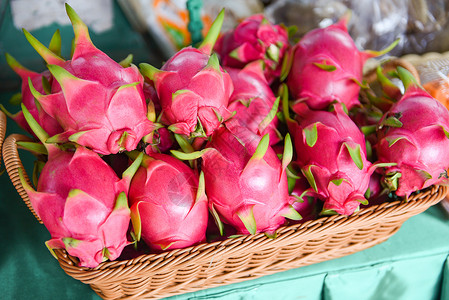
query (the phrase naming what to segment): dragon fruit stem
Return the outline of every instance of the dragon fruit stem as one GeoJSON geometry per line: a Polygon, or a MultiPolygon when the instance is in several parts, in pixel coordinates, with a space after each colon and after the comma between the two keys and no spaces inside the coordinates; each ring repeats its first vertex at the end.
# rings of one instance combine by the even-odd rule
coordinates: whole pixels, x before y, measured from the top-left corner
{"type": "Polygon", "coordinates": [[[0,110],[7,116],[11,118],[15,117],[14,116],[14,114],[13,114],[6,109],[1,103],[0,105],[0,110]]]}
{"type": "Polygon", "coordinates": [[[243,223],[248,232],[253,235],[256,234],[257,230],[257,226],[253,211],[253,209],[254,205],[252,205],[248,207],[240,210],[241,211],[236,212],[237,215],[243,223]]]}
{"type": "Polygon", "coordinates": [[[415,77],[406,69],[402,67],[398,67],[397,70],[399,77],[403,83],[406,90],[411,86],[418,86],[418,83],[415,77]]]}
{"type": "Polygon", "coordinates": [[[195,202],[196,203],[203,200],[207,201],[207,198],[205,192],[205,184],[204,173],[202,170],[199,176],[199,179],[197,191],[195,202]]]}
{"type": "Polygon", "coordinates": [[[36,135],[41,142],[45,145],[46,140],[50,137],[49,136],[34,118],[25,106],[24,104],[21,104],[21,109],[22,107],[23,114],[27,122],[32,130],[36,135]]]}
{"type": "Polygon", "coordinates": [[[127,57],[119,62],[120,65],[125,68],[129,67],[132,63],[133,59],[133,54],[129,54],[127,57]]]}
{"type": "Polygon", "coordinates": [[[347,10],[340,19],[339,22],[340,22],[346,26],[347,26],[349,22],[352,17],[352,10],[347,10]]]}
{"type": "Polygon", "coordinates": [[[222,25],[223,25],[224,15],[225,10],[223,9],[222,9],[212,24],[206,36],[201,44],[199,45],[198,50],[199,50],[205,54],[210,55],[212,51],[220,33],[222,25]]]}
{"type": "Polygon", "coordinates": [[[254,153],[250,159],[250,161],[253,160],[258,160],[263,159],[268,149],[269,145],[269,135],[268,133],[264,135],[260,141],[254,153]]]}
{"type": "Polygon", "coordinates": [[[266,117],[261,121],[258,127],[260,132],[263,132],[273,120],[275,117],[277,113],[279,105],[280,99],[280,97],[277,97],[273,104],[273,105],[266,117]]]}
{"type": "Polygon", "coordinates": [[[53,35],[50,41],[50,43],[48,49],[54,53],[59,56],[61,56],[61,36],[60,31],[58,28],[53,35]]]}
{"type": "Polygon", "coordinates": [[[155,78],[156,74],[164,72],[160,70],[149,64],[145,63],[140,63],[139,65],[142,75],[148,78],[153,81],[155,81],[155,78]]]}
{"type": "Polygon", "coordinates": [[[139,153],[141,154],[138,154],[134,161],[122,174],[122,179],[124,179],[128,181],[130,183],[132,178],[137,171],[142,162],[143,158],[143,153],[139,153]]]}
{"type": "Polygon", "coordinates": [[[48,64],[52,64],[62,66],[65,62],[65,60],[60,57],[52,51],[46,47],[32,35],[25,29],[23,29],[24,34],[26,38],[31,45],[45,61],[48,64]]]}
{"type": "Polygon", "coordinates": [[[289,108],[288,89],[286,84],[282,84],[280,87],[279,92],[282,98],[282,111],[285,119],[287,123],[291,122],[295,122],[290,116],[289,108]]]}
{"type": "Polygon", "coordinates": [[[50,72],[60,84],[63,89],[63,81],[66,79],[80,80],[80,79],[76,77],[62,67],[61,66],[49,64],[47,67],[50,72]]]}
{"type": "Polygon", "coordinates": [[[87,42],[92,44],[92,42],[90,38],[88,28],[75,11],[70,5],[66,3],[65,6],[67,14],[72,24],[75,35],[75,39],[74,41],[75,45],[77,45],[82,41],[87,42]]]}
{"type": "Polygon", "coordinates": [[[139,207],[139,205],[144,201],[140,201],[131,206],[130,211],[131,209],[131,221],[135,238],[136,241],[140,241],[142,233],[142,224],[140,216],[139,207]]]}
{"type": "Polygon", "coordinates": [[[208,151],[211,151],[215,150],[211,148],[207,148],[200,151],[197,151],[189,153],[185,153],[181,151],[174,150],[170,150],[170,151],[175,158],[182,160],[193,160],[197,159],[201,157],[208,151]]]}
{"type": "Polygon", "coordinates": [[[29,70],[23,66],[12,56],[8,53],[5,53],[5,56],[7,63],[11,69],[21,77],[24,78],[28,77],[32,74],[34,74],[34,72],[30,70],[29,70]]]}
{"type": "Polygon", "coordinates": [[[284,144],[284,150],[282,158],[282,169],[285,170],[290,163],[292,159],[293,155],[293,147],[290,135],[288,132],[285,137],[284,144]]]}
{"type": "Polygon", "coordinates": [[[385,54],[389,52],[394,48],[396,47],[400,40],[399,38],[398,38],[388,46],[382,50],[378,51],[372,50],[365,50],[364,53],[369,57],[377,57],[385,54]]]}

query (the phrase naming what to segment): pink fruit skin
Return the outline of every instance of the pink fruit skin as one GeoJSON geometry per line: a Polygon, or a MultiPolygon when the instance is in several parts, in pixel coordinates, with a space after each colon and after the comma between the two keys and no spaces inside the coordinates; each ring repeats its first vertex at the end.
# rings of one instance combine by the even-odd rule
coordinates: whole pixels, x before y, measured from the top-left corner
{"type": "Polygon", "coordinates": [[[123,248],[129,243],[126,237],[130,221],[130,211],[126,202],[126,196],[123,204],[117,201],[120,193],[127,194],[130,181],[129,178],[120,179],[110,167],[95,153],[83,147],[78,147],[75,153],[63,151],[54,152],[50,153],[48,161],[45,165],[39,178],[37,191],[28,188],[27,192],[34,209],[50,233],[52,238],[47,242],[48,248],[62,248],[67,250],[70,255],[79,257],[81,267],[95,267],[106,259],[113,260],[119,256],[123,248]]]}
{"type": "Polygon", "coordinates": [[[198,175],[184,163],[168,155],[155,153],[144,158],[142,165],[138,170],[132,180],[129,195],[129,200],[133,217],[139,216],[141,224],[141,235],[146,244],[155,251],[168,250],[188,247],[205,241],[205,236],[208,219],[207,197],[204,193],[197,199],[197,193],[199,186],[198,175]]]}
{"type": "Polygon", "coordinates": [[[64,131],[60,137],[61,142],[69,140],[92,149],[100,154],[114,154],[124,150],[130,151],[134,150],[141,139],[152,131],[154,125],[147,118],[147,108],[143,88],[143,78],[136,66],[123,67],[93,45],[90,39],[88,31],[84,24],[71,20],[74,24],[75,38],[75,46],[72,59],[68,61],[51,57],[43,57],[50,63],[49,68],[56,80],[52,80],[51,94],[38,95],[37,99],[46,113],[58,121],[64,131]]]}
{"type": "MultiPolygon", "coordinates": [[[[37,108],[34,97],[31,92],[29,87],[28,78],[30,78],[34,86],[39,93],[44,93],[44,89],[42,83],[42,77],[45,77],[50,83],[53,79],[49,71],[45,71],[42,73],[37,73],[29,70],[19,65],[13,66],[13,70],[21,77],[22,81],[21,96],[22,94],[22,102],[41,127],[51,136],[63,132],[63,130],[56,120],[49,115],[43,110],[37,108]]],[[[12,116],[12,119],[22,128],[34,136],[34,134],[23,116],[22,111],[12,116]]]]}
{"type": "Polygon", "coordinates": [[[270,112],[275,102],[276,98],[264,76],[262,66],[259,60],[248,64],[243,69],[225,68],[231,77],[234,87],[234,91],[230,99],[228,110],[237,112],[233,119],[238,121],[239,125],[247,128],[258,135],[262,136],[268,133],[270,136],[270,144],[273,145],[279,142],[280,138],[277,129],[279,121],[276,115],[269,124],[260,124],[270,112]]]}
{"type": "Polygon", "coordinates": [[[293,59],[293,63],[287,81],[288,86],[294,98],[302,102],[306,102],[311,109],[324,109],[331,103],[335,101],[344,103],[348,109],[359,103],[358,96],[361,87],[354,80],[361,82],[364,62],[372,55],[358,50],[347,30],[345,20],[343,19],[338,23],[334,24],[324,28],[315,29],[307,33],[292,49],[293,59]],[[315,64],[331,65],[335,67],[334,71],[324,70],[315,64]]]}
{"type": "Polygon", "coordinates": [[[312,187],[316,185],[314,189],[315,196],[324,201],[324,210],[331,210],[343,215],[351,215],[359,206],[361,201],[365,201],[364,195],[369,185],[370,177],[374,170],[371,163],[366,158],[365,140],[363,134],[340,106],[336,104],[334,112],[322,111],[316,111],[305,109],[297,116],[298,122],[289,122],[289,130],[293,137],[297,158],[296,162],[301,168],[304,175],[311,174],[314,179],[314,184],[308,179],[312,187]],[[361,159],[363,165],[361,170],[354,162],[345,144],[352,148],[359,147],[361,159]],[[316,143],[312,146],[308,146],[304,129],[312,129],[316,124],[317,136],[316,143]]]}
{"type": "Polygon", "coordinates": [[[447,170],[449,166],[449,139],[445,134],[449,129],[449,113],[445,107],[426,92],[415,86],[411,86],[400,100],[391,108],[380,122],[381,125],[385,119],[394,116],[402,123],[402,127],[392,127],[384,125],[378,132],[379,141],[376,147],[378,162],[392,162],[398,165],[384,168],[384,181],[388,183],[388,178],[395,173],[401,173],[395,195],[408,197],[413,192],[437,184],[447,183],[447,170]]]}
{"type": "Polygon", "coordinates": [[[256,232],[273,232],[280,226],[284,224],[285,218],[281,215],[288,209],[290,198],[288,192],[288,186],[286,173],[274,151],[269,147],[262,159],[250,159],[257,147],[261,138],[247,129],[238,126],[229,129],[224,127],[218,129],[207,146],[209,150],[203,157],[202,169],[205,176],[206,192],[208,196],[210,209],[217,211],[222,221],[233,226],[239,234],[248,234],[249,232],[240,218],[239,214],[246,216],[252,208],[256,225],[256,232]]]}
{"type": "Polygon", "coordinates": [[[162,110],[162,122],[167,125],[176,133],[188,135],[194,134],[197,129],[198,121],[200,121],[206,136],[210,136],[216,128],[220,125],[221,121],[217,114],[226,119],[231,115],[227,109],[228,103],[233,90],[232,80],[229,76],[218,64],[218,59],[214,65],[214,57],[204,53],[197,49],[192,47],[186,47],[178,52],[163,65],[162,71],[155,74],[154,82],[156,91],[159,98],[162,110]]]}
{"type": "Polygon", "coordinates": [[[236,28],[225,33],[220,37],[216,44],[215,49],[221,58],[224,67],[242,68],[249,63],[262,59],[265,65],[264,74],[270,84],[281,72],[281,64],[283,57],[289,46],[288,33],[284,27],[270,23],[262,14],[258,14],[249,17],[242,21],[236,28]],[[277,54],[277,57],[271,57],[268,53],[271,46],[277,54]]]}

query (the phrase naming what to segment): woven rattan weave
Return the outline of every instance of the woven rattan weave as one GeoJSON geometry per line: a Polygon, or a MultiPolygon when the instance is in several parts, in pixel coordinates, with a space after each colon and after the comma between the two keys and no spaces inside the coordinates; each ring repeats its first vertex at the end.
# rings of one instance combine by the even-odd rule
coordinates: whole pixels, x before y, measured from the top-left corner
{"type": "MultiPolygon", "coordinates": [[[[6,133],[6,129],[7,119],[6,115],[1,111],[0,112],[0,149],[1,151],[2,147],[6,133]]],[[[1,157],[1,152],[0,154],[0,159],[1,157]]]]}

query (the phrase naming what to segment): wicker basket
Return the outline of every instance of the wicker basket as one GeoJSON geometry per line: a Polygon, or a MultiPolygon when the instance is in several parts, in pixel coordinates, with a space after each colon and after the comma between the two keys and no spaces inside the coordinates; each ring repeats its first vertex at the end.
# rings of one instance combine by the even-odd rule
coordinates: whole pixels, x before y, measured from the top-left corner
{"type": "MultiPolygon", "coordinates": [[[[397,201],[363,208],[350,216],[334,216],[321,218],[296,225],[282,227],[277,229],[277,239],[269,239],[264,234],[250,235],[226,240],[221,242],[207,243],[192,247],[174,250],[159,254],[150,254],[123,261],[104,262],[95,268],[77,267],[78,260],[68,255],[65,250],[54,250],[60,265],[67,274],[89,285],[100,296],[105,299],[149,299],[160,298],[243,281],[352,254],[380,243],[392,236],[408,218],[422,212],[441,201],[447,194],[449,188],[442,186],[433,186],[418,194],[414,194],[406,201],[397,201]]],[[[42,223],[34,211],[19,179],[18,168],[23,166],[18,154],[17,141],[30,141],[28,137],[12,133],[5,141],[3,148],[3,157],[8,174],[19,194],[40,223],[42,223]]],[[[413,67],[425,62],[418,55],[409,60],[394,60],[389,67],[400,65],[407,68],[419,79],[418,72],[413,67]]],[[[6,120],[0,117],[0,143],[5,132],[6,120]]],[[[369,72],[365,75],[369,81],[369,72]]]]}
{"type": "MultiPolygon", "coordinates": [[[[264,234],[250,235],[226,240],[221,242],[207,243],[183,249],[174,250],[160,254],[143,255],[137,258],[123,261],[105,262],[94,268],[77,267],[77,259],[68,255],[65,250],[55,250],[59,263],[66,273],[76,279],[90,285],[93,290],[104,299],[161,298],[242,281],[351,254],[383,242],[396,232],[407,218],[424,211],[444,198],[448,188],[441,186],[433,186],[420,193],[412,195],[407,202],[398,201],[364,208],[349,217],[343,216],[325,217],[297,225],[281,227],[277,232],[279,236],[275,239],[269,239],[264,234]]],[[[14,134],[6,138],[3,149],[3,156],[8,173],[19,194],[33,213],[28,197],[20,182],[17,169],[23,165],[18,155],[16,142],[30,139],[22,135],[14,134]]]]}
{"type": "MultiPolygon", "coordinates": [[[[7,118],[5,114],[1,111],[0,112],[0,151],[2,148],[2,147],[6,133],[7,118]]],[[[0,153],[0,162],[1,160],[1,152],[0,153]]]]}

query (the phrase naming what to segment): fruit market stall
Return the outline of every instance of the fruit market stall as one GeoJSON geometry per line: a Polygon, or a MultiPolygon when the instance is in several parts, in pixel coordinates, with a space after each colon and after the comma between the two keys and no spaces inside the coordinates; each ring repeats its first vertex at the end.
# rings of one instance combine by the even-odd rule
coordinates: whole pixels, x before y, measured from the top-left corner
{"type": "MultiPolygon", "coordinates": [[[[202,16],[205,28],[196,36],[194,20],[201,26],[201,1],[186,1],[194,46],[171,44],[172,54],[153,44],[160,41],[131,20],[129,2],[103,1],[104,21],[111,12],[113,25],[94,21],[89,29],[89,10],[83,12],[83,18],[66,2],[63,10],[72,26],[64,26],[60,18],[52,21],[63,26],[49,35],[55,24],[41,30],[17,30],[17,23],[32,25],[17,17],[25,1],[14,1],[2,11],[1,24],[5,69],[1,95],[0,141],[2,146],[1,204],[2,234],[9,241],[2,246],[1,286],[8,299],[24,298],[31,294],[41,298],[148,299],[172,297],[176,299],[267,299],[361,299],[435,299],[449,297],[449,216],[444,206],[449,180],[449,112],[447,108],[447,54],[391,56],[390,52],[404,46],[398,38],[375,50],[359,50],[347,28],[352,16],[347,11],[331,23],[306,31],[299,41],[294,36],[296,28],[274,23],[261,14],[251,12],[223,31],[226,10],[212,11],[214,21],[202,16]],[[123,40],[110,33],[114,28],[121,32],[123,40]],[[34,58],[26,48],[40,54],[34,58]],[[127,21],[119,7],[127,12],[127,21]]],[[[30,7],[35,16],[44,12],[38,7],[30,7]]]]}

